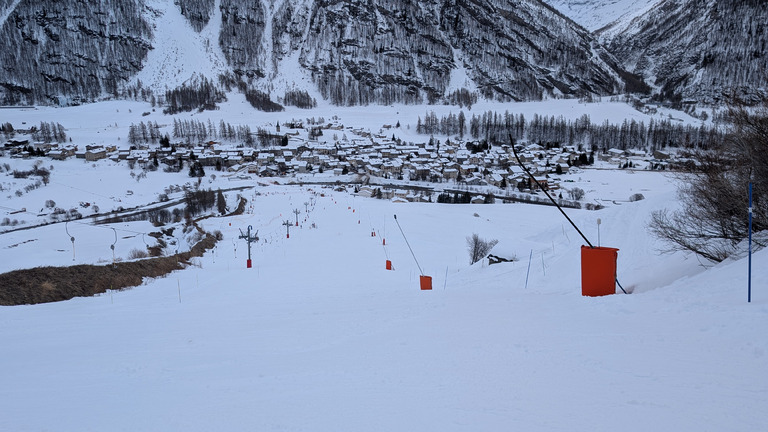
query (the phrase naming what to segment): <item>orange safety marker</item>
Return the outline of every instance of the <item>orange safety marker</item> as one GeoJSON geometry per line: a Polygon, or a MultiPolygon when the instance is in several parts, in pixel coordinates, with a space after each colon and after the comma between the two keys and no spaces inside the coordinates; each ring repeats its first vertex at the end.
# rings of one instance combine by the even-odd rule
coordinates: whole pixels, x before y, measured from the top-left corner
{"type": "Polygon", "coordinates": [[[616,294],[616,273],[618,249],[606,247],[597,247],[581,246],[582,294],[584,296],[600,296],[616,294]]]}
{"type": "Polygon", "coordinates": [[[421,275],[420,278],[420,286],[421,290],[432,290],[432,278],[431,276],[421,275]]]}

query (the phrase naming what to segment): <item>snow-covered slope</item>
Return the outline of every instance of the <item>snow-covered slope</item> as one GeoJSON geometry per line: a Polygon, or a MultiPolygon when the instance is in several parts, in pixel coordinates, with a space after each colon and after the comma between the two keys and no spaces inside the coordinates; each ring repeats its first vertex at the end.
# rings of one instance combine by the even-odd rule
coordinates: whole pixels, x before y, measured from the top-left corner
{"type": "Polygon", "coordinates": [[[767,94],[764,71],[768,68],[768,52],[765,45],[765,24],[768,20],[768,3],[761,1],[720,2],[712,0],[663,0],[632,19],[623,21],[604,31],[600,37],[628,70],[643,76],[653,85],[664,99],[676,101],[687,100],[708,103],[723,102],[725,93],[733,93],[753,103],[767,94]]]}
{"type": "MultiPolygon", "coordinates": [[[[695,258],[684,254],[660,255],[643,227],[650,211],[669,206],[674,197],[674,182],[660,173],[593,170],[572,177],[592,198],[621,199],[641,190],[646,200],[610,206],[601,212],[567,211],[592,241],[597,239],[596,217],[601,217],[601,245],[619,247],[618,278],[634,294],[591,298],[580,296],[580,239],[554,208],[519,204],[468,205],[396,204],[314,186],[258,186],[244,193],[254,209],[238,217],[205,219],[206,230],[222,229],[224,240],[192,267],[134,289],[60,303],[0,308],[0,344],[3,348],[0,429],[76,431],[343,430],[624,430],[758,430],[768,422],[766,372],[768,303],[768,273],[755,271],[753,304],[746,304],[746,265],[743,260],[704,269],[695,258]],[[517,255],[516,263],[468,266],[465,237],[473,233],[501,240],[497,248],[517,255]],[[245,268],[246,248],[238,230],[252,224],[261,238],[252,251],[254,268],[245,268]],[[419,291],[419,270],[395,221],[395,214],[425,274],[432,277],[432,291],[419,291]],[[290,239],[281,221],[292,218],[295,207],[301,209],[300,226],[290,228],[290,239]],[[385,259],[393,261],[394,271],[385,270],[385,259]]],[[[31,230],[22,235],[68,252],[69,238],[31,230]]],[[[0,235],[3,266],[19,257],[0,235]]],[[[767,268],[768,250],[754,255],[754,269],[767,268]]]]}
{"type": "Polygon", "coordinates": [[[543,0],[580,25],[591,31],[596,31],[611,24],[631,18],[641,11],[646,9],[651,5],[658,2],[658,0],[543,0]]]}
{"type": "Polygon", "coordinates": [[[148,53],[142,69],[134,78],[134,83],[140,82],[145,86],[160,94],[169,89],[177,88],[196,76],[215,80],[219,75],[228,72],[227,63],[219,46],[216,42],[221,27],[221,13],[218,7],[214,7],[214,12],[207,26],[199,32],[195,32],[187,19],[181,14],[179,9],[174,3],[160,0],[147,0],[149,22],[153,30],[153,49],[148,53]]]}
{"type": "MultiPolygon", "coordinates": [[[[396,203],[357,196],[312,183],[340,180],[328,172],[296,178],[305,185],[277,185],[286,178],[237,178],[218,172],[201,180],[202,188],[246,188],[228,193],[230,203],[240,194],[250,203],[242,216],[209,218],[199,222],[208,231],[220,230],[224,239],[190,267],[132,289],[58,303],[0,308],[1,430],[111,431],[310,430],[316,431],[469,430],[759,430],[768,421],[766,372],[768,309],[768,250],[754,254],[753,303],[746,304],[746,263],[744,259],[706,268],[691,254],[660,254],[663,245],[645,231],[650,211],[676,207],[675,177],[658,172],[602,169],[574,171],[561,184],[585,190],[585,200],[607,204],[602,211],[566,210],[592,243],[619,248],[617,277],[633,294],[591,298],[581,297],[580,239],[555,208],[522,204],[471,205],[396,203]],[[500,240],[494,251],[518,260],[498,265],[468,264],[466,236],[500,240]],[[250,224],[261,239],[252,248],[253,269],[246,268],[247,246],[239,237],[250,224]],[[420,272],[432,277],[432,291],[419,291],[420,272]],[[286,238],[285,220],[293,221],[298,208],[299,222],[286,238]],[[419,262],[417,266],[393,216],[401,226],[419,262]],[[643,193],[645,200],[627,202],[634,193],[643,193]],[[384,269],[389,258],[395,270],[384,269]]],[[[261,114],[232,97],[216,111],[168,116],[152,111],[148,103],[111,101],[71,108],[3,109],[3,119],[15,125],[62,121],[74,143],[121,143],[131,122],[159,121],[166,132],[173,117],[262,126],[292,118],[339,116],[345,127],[374,131],[399,121],[404,140],[426,140],[415,134],[415,118],[429,108],[442,114],[456,108],[414,106],[332,107],[261,114]]],[[[184,173],[149,172],[142,178],[124,162],[41,161],[51,170],[50,183],[17,196],[12,170],[28,170],[36,160],[3,158],[1,217],[34,219],[49,198],[65,209],[82,201],[99,205],[103,211],[146,204],[171,184],[195,183],[184,173]]],[[[118,259],[128,259],[132,249],[145,248],[145,234],[159,229],[146,222],[94,225],[82,220],[0,234],[0,272],[37,266],[112,262],[112,243],[118,259]]],[[[574,118],[588,113],[595,122],[649,118],[624,103],[579,104],[572,99],[510,105],[479,103],[472,110],[510,110],[574,118]]]]}

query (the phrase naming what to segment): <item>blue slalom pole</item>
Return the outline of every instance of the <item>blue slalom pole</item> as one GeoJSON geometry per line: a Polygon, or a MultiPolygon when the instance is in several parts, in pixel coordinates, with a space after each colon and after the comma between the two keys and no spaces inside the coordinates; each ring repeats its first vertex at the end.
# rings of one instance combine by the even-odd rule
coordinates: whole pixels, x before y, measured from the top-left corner
{"type": "Polygon", "coordinates": [[[748,210],[749,238],[749,247],[748,270],[748,302],[751,302],[751,280],[752,258],[752,223],[753,207],[752,196],[753,184],[751,181],[749,184],[749,206],[748,210]]]}

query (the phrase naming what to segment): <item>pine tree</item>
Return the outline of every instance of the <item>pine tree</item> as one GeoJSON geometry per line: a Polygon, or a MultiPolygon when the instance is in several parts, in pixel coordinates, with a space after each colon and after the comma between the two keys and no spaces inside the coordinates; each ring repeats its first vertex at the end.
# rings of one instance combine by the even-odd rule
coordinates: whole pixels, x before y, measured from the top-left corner
{"type": "Polygon", "coordinates": [[[223,193],[220,188],[218,189],[216,198],[217,206],[219,213],[222,215],[226,214],[227,207],[226,204],[226,200],[223,193]]]}

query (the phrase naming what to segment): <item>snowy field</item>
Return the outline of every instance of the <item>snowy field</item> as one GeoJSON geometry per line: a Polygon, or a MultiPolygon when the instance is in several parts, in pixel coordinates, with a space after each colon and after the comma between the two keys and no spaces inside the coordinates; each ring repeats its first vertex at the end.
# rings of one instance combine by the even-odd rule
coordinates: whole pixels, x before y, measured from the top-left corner
{"type": "MultiPolygon", "coordinates": [[[[0,308],[0,369],[2,373],[0,431],[199,431],[222,430],[295,431],[539,431],[762,430],[768,422],[768,273],[768,251],[755,252],[752,303],[747,303],[747,260],[741,259],[711,266],[686,253],[661,254],[662,245],[645,228],[652,210],[676,207],[676,180],[658,172],[583,170],[567,178],[587,193],[585,200],[607,203],[602,211],[566,210],[593,244],[599,240],[602,246],[618,247],[618,280],[634,293],[595,298],[581,297],[580,246],[584,243],[555,208],[522,204],[457,205],[445,204],[397,204],[312,185],[296,186],[205,178],[203,187],[247,187],[227,194],[233,207],[238,193],[249,200],[245,215],[210,218],[200,223],[208,231],[221,230],[223,241],[188,268],[131,289],[57,303],[0,308]],[[469,266],[465,238],[473,234],[500,241],[492,252],[518,258],[515,262],[489,266],[486,260],[469,266]],[[253,268],[246,268],[247,248],[239,233],[251,225],[261,239],[252,249],[253,268]],[[419,290],[420,271],[432,277],[433,291],[419,290]],[[395,214],[416,256],[416,263],[395,220],[395,214]],[[627,202],[634,193],[643,193],[645,200],[627,202]],[[287,239],[284,220],[294,222],[287,239]],[[300,209],[298,228],[293,210],[300,209]],[[395,270],[384,269],[388,258],[395,270]]],[[[114,243],[116,256],[126,260],[130,250],[145,247],[146,233],[157,229],[145,222],[96,226],[86,220],[0,234],[0,271],[74,262],[70,236],[76,237],[75,262],[110,263],[114,243]]],[[[137,182],[124,164],[45,161],[53,166],[50,184],[19,197],[3,195],[3,213],[22,207],[35,214],[48,198],[63,202],[93,201],[103,208],[145,206],[168,186],[190,181],[186,175],[155,172],[137,182]]],[[[3,121],[61,121],[76,142],[125,140],[129,123],[148,119],[170,122],[158,112],[142,118],[147,104],[105,103],[99,107],[2,111],[3,121]],[[124,115],[114,127],[117,109],[124,115]]],[[[400,107],[372,107],[370,112],[340,109],[336,112],[348,125],[395,123],[400,107]]],[[[282,121],[293,114],[240,114],[230,107],[226,112],[201,113],[194,116],[219,116],[236,124],[258,115],[260,122],[282,121]]],[[[594,121],[640,114],[621,104],[601,104],[589,112],[594,121]]],[[[571,101],[548,101],[535,107],[517,103],[513,109],[542,111],[571,101]]],[[[427,109],[419,106],[404,114],[403,127],[427,109]]],[[[33,163],[2,158],[0,163],[33,163]]]]}

